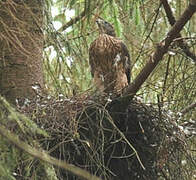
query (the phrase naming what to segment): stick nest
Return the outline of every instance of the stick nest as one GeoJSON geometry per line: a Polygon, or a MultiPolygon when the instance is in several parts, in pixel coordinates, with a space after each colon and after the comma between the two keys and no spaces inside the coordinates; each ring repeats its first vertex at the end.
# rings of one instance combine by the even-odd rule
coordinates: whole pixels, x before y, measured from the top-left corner
{"type": "MultiPolygon", "coordinates": [[[[55,99],[51,97],[40,97],[26,105],[20,106],[19,111],[26,114],[51,136],[47,138],[38,137],[39,141],[44,149],[48,151],[50,155],[87,170],[91,173],[96,175],[104,179],[121,179],[125,180],[132,179],[136,180],[171,179],[176,179],[190,177],[194,176],[194,171],[189,170],[195,165],[195,161],[192,157],[190,151],[187,137],[184,133],[178,126],[175,119],[170,116],[165,112],[158,111],[155,107],[144,104],[136,100],[132,100],[127,108],[123,110],[113,110],[112,103],[102,99],[101,101],[87,95],[83,95],[69,99],[63,98],[55,99]]],[[[79,179],[81,178],[57,168],[56,171],[59,179],[79,179]]]]}

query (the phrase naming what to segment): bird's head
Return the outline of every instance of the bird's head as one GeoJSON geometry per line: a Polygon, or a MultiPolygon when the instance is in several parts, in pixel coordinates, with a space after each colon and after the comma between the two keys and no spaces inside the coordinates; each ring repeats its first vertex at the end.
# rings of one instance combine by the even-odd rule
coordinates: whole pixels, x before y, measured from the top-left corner
{"type": "Polygon", "coordinates": [[[112,36],[116,36],[115,33],[114,27],[109,23],[106,21],[100,18],[99,17],[96,21],[97,25],[98,25],[99,31],[101,34],[107,34],[112,36]]]}

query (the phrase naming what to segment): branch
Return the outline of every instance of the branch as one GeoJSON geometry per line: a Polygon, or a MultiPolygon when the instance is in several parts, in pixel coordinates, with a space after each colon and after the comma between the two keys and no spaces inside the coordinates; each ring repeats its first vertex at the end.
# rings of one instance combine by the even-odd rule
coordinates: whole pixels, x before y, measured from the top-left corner
{"type": "Polygon", "coordinates": [[[138,91],[142,85],[146,80],[158,64],[162,59],[164,55],[168,50],[169,47],[172,42],[178,35],[184,26],[190,19],[195,12],[196,10],[196,0],[192,0],[189,5],[179,19],[174,25],[170,31],[168,32],[167,36],[164,40],[159,43],[154,54],[153,55],[146,64],[140,73],[132,83],[127,87],[123,93],[123,96],[129,96],[133,97],[138,91]]]}
{"type": "MultiPolygon", "coordinates": [[[[178,33],[177,38],[180,38],[179,41],[177,41],[178,46],[183,50],[183,52],[195,62],[196,62],[196,55],[191,52],[190,51],[188,45],[181,38],[182,37],[180,33],[179,35],[178,33]]],[[[174,16],[173,15],[171,8],[169,5],[168,1],[166,0],[161,0],[161,4],[162,3],[165,10],[165,12],[167,16],[168,20],[170,24],[171,25],[173,26],[174,25],[176,21],[174,16]]]]}
{"type": "Polygon", "coordinates": [[[187,113],[191,110],[195,108],[196,108],[196,102],[193,103],[185,108],[181,111],[182,115],[186,114],[187,113]]]}
{"type": "Polygon", "coordinates": [[[13,144],[14,144],[19,148],[36,158],[37,158],[52,165],[62,168],[70,172],[83,178],[83,179],[92,180],[101,180],[101,179],[93,175],[92,175],[88,172],[71,164],[66,163],[65,161],[61,161],[47,154],[46,152],[38,150],[35,148],[23,142],[17,138],[17,136],[10,132],[4,127],[1,124],[0,129],[0,135],[1,135],[7,139],[13,144]]]}
{"type": "Polygon", "coordinates": [[[92,9],[92,11],[96,8],[98,7],[98,3],[95,4],[90,8],[90,3],[89,5],[90,1],[88,4],[85,4],[84,10],[77,16],[76,17],[72,19],[61,27],[58,31],[58,32],[62,32],[68,28],[69,27],[81,20],[81,19],[87,15],[88,15],[92,12],[88,12],[88,10],[86,9],[92,9]]]}
{"type": "Polygon", "coordinates": [[[62,32],[67,29],[67,28],[71,26],[77,22],[81,19],[86,15],[86,10],[84,10],[84,11],[74,18],[69,21],[58,30],[58,32],[62,32]]]}

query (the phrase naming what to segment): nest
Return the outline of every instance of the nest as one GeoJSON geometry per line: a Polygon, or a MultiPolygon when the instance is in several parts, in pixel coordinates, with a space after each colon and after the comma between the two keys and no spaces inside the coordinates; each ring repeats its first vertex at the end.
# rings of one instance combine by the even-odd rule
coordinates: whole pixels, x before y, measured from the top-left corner
{"type": "MultiPolygon", "coordinates": [[[[44,149],[48,151],[52,156],[87,170],[87,171],[104,179],[121,180],[119,179],[127,180],[134,179],[132,180],[178,179],[181,177],[193,176],[190,170],[190,166],[195,165],[193,159],[187,149],[187,140],[184,133],[177,126],[174,119],[168,116],[167,113],[161,112],[155,108],[144,104],[135,100],[130,101],[129,105],[126,109],[121,108],[113,110],[114,104],[106,99],[105,101],[96,100],[88,95],[83,95],[78,97],[74,97],[70,99],[61,98],[57,99],[50,97],[38,98],[27,106],[19,107],[19,111],[28,115],[42,128],[47,131],[50,136],[49,138],[38,137],[39,141],[44,149]],[[186,166],[181,162],[186,161],[186,166]]],[[[56,173],[59,179],[65,179],[74,180],[80,178],[64,170],[56,168],[56,173]]]]}

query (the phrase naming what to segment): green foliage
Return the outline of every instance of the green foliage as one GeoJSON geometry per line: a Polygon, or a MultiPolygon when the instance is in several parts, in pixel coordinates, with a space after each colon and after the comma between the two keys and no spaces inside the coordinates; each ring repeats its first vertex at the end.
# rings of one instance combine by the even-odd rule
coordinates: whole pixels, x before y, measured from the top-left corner
{"type": "MultiPolygon", "coordinates": [[[[28,155],[12,145],[8,140],[1,136],[0,137],[0,179],[10,180],[18,179],[14,177],[20,177],[20,167],[22,170],[23,166],[25,166],[25,170],[26,171],[21,174],[28,176],[32,170],[31,165],[34,161],[35,160],[28,155]]],[[[44,137],[48,137],[47,133],[43,130],[36,126],[35,122],[34,122],[24,115],[16,111],[4,98],[0,96],[0,120],[1,128],[3,125],[9,128],[17,134],[19,134],[25,141],[30,143],[32,144],[36,144],[35,139],[34,139],[36,135],[40,135],[44,137]]],[[[44,167],[38,163],[38,167],[43,171],[44,167]]],[[[38,169],[37,172],[39,172],[38,169]]]]}
{"type": "MultiPolygon", "coordinates": [[[[63,36],[59,35],[54,28],[50,28],[47,32],[55,35],[52,45],[56,51],[56,55],[50,63],[48,58],[52,52],[46,51],[45,64],[45,71],[48,88],[49,91],[55,94],[61,93],[69,97],[73,95],[87,90],[93,88],[88,61],[88,49],[91,42],[97,37],[98,33],[95,21],[96,17],[100,16],[114,25],[117,35],[124,40],[131,54],[132,68],[132,82],[139,73],[146,63],[152,56],[157,44],[166,37],[166,33],[171,29],[163,8],[159,6],[159,1],[130,0],[102,1],[88,1],[70,0],[63,8],[68,8],[75,11],[75,17],[81,13],[89,2],[88,15],[82,18],[69,27],[69,31],[63,32],[63,36]],[[66,61],[67,57],[72,59],[71,65],[66,61]],[[59,74],[63,74],[63,78],[59,80],[59,74]]],[[[196,77],[196,69],[195,65],[191,59],[185,55],[181,49],[173,43],[168,52],[155,70],[141,88],[138,94],[144,103],[151,104],[163,111],[171,112],[173,116],[177,116],[179,112],[195,101],[196,77]]],[[[194,36],[196,31],[195,20],[195,15],[182,31],[182,37],[186,37],[186,41],[189,47],[191,52],[196,53],[196,42],[194,36]]],[[[174,15],[177,20],[188,4],[182,1],[172,1],[170,4],[174,15]]],[[[194,111],[190,111],[182,118],[178,119],[179,124],[191,119],[195,119],[196,115],[194,111]]],[[[61,23],[66,25],[67,21],[60,19],[61,23]]],[[[195,149],[195,144],[191,142],[193,146],[195,149]]]]}
{"type": "Polygon", "coordinates": [[[17,124],[22,132],[25,133],[29,132],[33,134],[37,134],[45,136],[48,136],[46,132],[43,130],[37,127],[37,126],[34,122],[24,115],[17,112],[16,111],[4,98],[0,96],[1,107],[0,105],[1,111],[4,107],[7,110],[8,116],[2,114],[0,121],[2,124],[13,123],[17,123],[17,124]]]}
{"type": "Polygon", "coordinates": [[[13,175],[14,169],[16,168],[17,164],[17,157],[16,149],[13,149],[1,136],[0,138],[0,160],[1,158],[0,165],[0,179],[11,180],[15,180],[14,176],[13,175]]]}
{"type": "MultiPolygon", "coordinates": [[[[95,23],[96,16],[100,16],[113,24],[116,30],[117,35],[124,40],[127,45],[131,55],[132,67],[132,81],[139,73],[145,64],[151,57],[157,44],[164,38],[171,27],[168,22],[163,9],[159,7],[159,1],[119,0],[105,0],[101,1],[97,0],[93,1],[89,0],[58,0],[53,2],[49,1],[45,1],[45,15],[44,32],[45,36],[44,63],[44,71],[46,84],[46,88],[50,94],[57,95],[62,94],[68,97],[75,95],[93,88],[92,79],[88,62],[88,49],[91,42],[97,37],[98,33],[95,23]],[[61,27],[56,28],[55,23],[59,23],[63,26],[69,22],[77,16],[78,20],[69,25],[63,32],[57,30],[61,27]],[[58,12],[52,16],[53,7],[58,12]],[[85,10],[85,16],[79,16],[85,10]]],[[[141,88],[138,94],[144,103],[152,104],[166,111],[170,111],[176,114],[195,101],[196,77],[196,67],[192,60],[184,54],[182,50],[173,43],[169,49],[169,53],[165,55],[162,61],[150,77],[141,88]]],[[[44,169],[49,178],[56,179],[53,167],[47,166],[36,161],[25,153],[21,157],[21,152],[12,146],[4,138],[0,137],[0,178],[14,180],[15,178],[13,174],[19,161],[25,168],[27,176],[29,175],[31,170],[37,173],[38,169],[31,169],[33,163],[38,163],[41,172],[44,169]]],[[[47,136],[47,133],[38,127],[33,121],[17,112],[2,98],[0,98],[0,123],[5,125],[16,124],[17,128],[17,133],[27,138],[26,141],[32,143],[32,136],[36,134],[47,136]]],[[[182,35],[185,39],[191,51],[196,53],[196,43],[195,38],[190,38],[195,36],[196,28],[195,24],[196,18],[195,15],[184,29],[182,35]]],[[[187,1],[172,1],[170,4],[176,19],[180,16],[187,5],[187,1]]],[[[182,123],[190,119],[196,119],[196,114],[191,111],[178,121],[182,123]]],[[[193,148],[195,148],[195,144],[190,141],[193,148]]]]}
{"type": "Polygon", "coordinates": [[[136,2],[135,6],[134,11],[133,15],[134,13],[133,17],[134,16],[135,25],[139,25],[141,21],[140,17],[141,19],[140,13],[139,4],[140,6],[139,1],[136,1],[136,2]]]}
{"type": "MultiPolygon", "coordinates": [[[[47,33],[50,39],[50,45],[47,45],[48,41],[46,41],[45,58],[44,62],[46,83],[49,91],[55,94],[61,93],[69,97],[73,95],[87,90],[92,87],[90,69],[88,63],[88,49],[90,44],[96,37],[98,33],[95,22],[96,16],[100,16],[113,24],[116,30],[117,35],[124,39],[130,51],[132,62],[132,80],[134,79],[152,55],[157,43],[163,39],[170,28],[167,18],[165,18],[165,13],[163,9],[159,7],[159,1],[133,1],[129,0],[117,1],[110,1],[106,0],[102,2],[98,1],[89,1],[71,0],[67,1],[58,1],[54,6],[58,7],[59,13],[53,19],[47,18],[48,23],[59,20],[64,26],[70,19],[63,18],[69,15],[61,9],[69,9],[76,13],[72,18],[76,17],[86,9],[87,15],[72,24],[60,35],[53,26],[48,26],[47,33]]],[[[182,109],[193,101],[195,84],[195,67],[191,60],[176,46],[172,46],[169,50],[171,55],[166,55],[163,60],[142,88],[139,93],[145,102],[154,103],[158,102],[157,95],[166,103],[165,108],[176,112],[182,109]],[[177,102],[178,106],[173,107],[173,102],[177,102]],[[184,94],[188,94],[190,96],[183,99],[184,94]],[[169,67],[167,65],[167,59],[170,59],[169,67]],[[167,68],[169,68],[169,72],[166,76],[167,68]]],[[[183,11],[187,4],[182,2],[171,2],[171,7],[175,16],[178,17],[183,11]]],[[[183,32],[183,37],[189,37],[194,35],[195,27],[192,22],[196,19],[194,18],[188,23],[183,32]]],[[[192,52],[194,52],[195,46],[195,42],[193,39],[187,40],[192,52]]]]}

